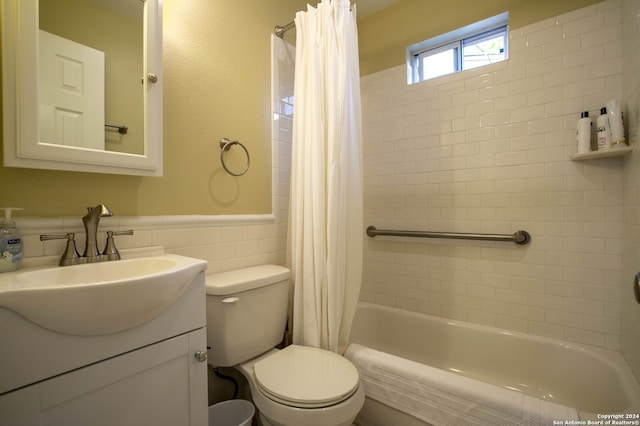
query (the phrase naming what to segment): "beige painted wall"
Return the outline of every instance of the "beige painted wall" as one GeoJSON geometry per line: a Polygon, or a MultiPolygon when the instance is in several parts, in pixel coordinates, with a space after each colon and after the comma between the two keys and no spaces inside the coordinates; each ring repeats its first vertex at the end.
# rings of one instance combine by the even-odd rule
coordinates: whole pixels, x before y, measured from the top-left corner
{"type": "MultiPolygon", "coordinates": [[[[164,0],[164,176],[159,178],[21,169],[0,167],[0,205],[25,207],[25,216],[76,216],[84,212],[84,207],[103,202],[118,215],[261,214],[271,210],[270,105],[270,50],[269,37],[275,25],[288,23],[308,3],[303,0],[272,0],[268,2],[247,0],[164,0]],[[222,137],[237,138],[247,146],[252,155],[252,167],[245,176],[234,178],[222,171],[218,158],[220,149],[217,141],[222,137]]],[[[385,11],[366,18],[359,22],[361,73],[366,74],[403,63],[406,45],[509,9],[513,28],[589,4],[596,0],[550,0],[538,1],[502,0],[433,2],[424,0],[405,0],[385,11]]]]}
{"type": "Polygon", "coordinates": [[[83,214],[85,207],[101,202],[106,204],[119,216],[152,215],[226,214],[267,213],[271,211],[270,81],[270,35],[275,25],[288,23],[307,3],[302,0],[273,0],[265,3],[248,0],[164,0],[164,176],[160,178],[37,170],[0,167],[0,205],[25,207],[22,216],[77,216],[83,214]],[[234,178],[224,172],[220,165],[218,140],[223,137],[236,138],[246,145],[252,156],[251,168],[245,176],[234,178]]]}
{"type": "Polygon", "coordinates": [[[600,0],[484,0],[480,1],[458,0],[437,1],[431,0],[404,0],[384,10],[359,21],[359,49],[361,74],[365,75],[405,63],[406,59],[406,47],[413,44],[453,30],[503,12],[508,11],[510,30],[598,2],[600,0]]]}

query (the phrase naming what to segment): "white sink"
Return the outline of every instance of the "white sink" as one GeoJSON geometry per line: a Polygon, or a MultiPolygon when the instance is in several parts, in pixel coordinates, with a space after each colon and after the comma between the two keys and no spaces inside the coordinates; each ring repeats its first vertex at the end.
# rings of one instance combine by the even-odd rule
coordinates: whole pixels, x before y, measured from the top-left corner
{"type": "Polygon", "coordinates": [[[68,267],[49,268],[19,273],[13,281],[23,289],[50,287],[73,286],[107,283],[133,279],[146,276],[156,275],[168,270],[176,265],[176,260],[166,256],[158,257],[142,258],[119,261],[85,264],[68,267]]]}
{"type": "Polygon", "coordinates": [[[9,274],[0,281],[0,307],[10,309],[36,324],[57,332],[78,335],[98,335],[114,333],[138,326],[154,318],[170,306],[181,294],[198,273],[206,270],[206,262],[176,255],[164,254],[156,256],[80,265],[29,270],[9,274]]]}

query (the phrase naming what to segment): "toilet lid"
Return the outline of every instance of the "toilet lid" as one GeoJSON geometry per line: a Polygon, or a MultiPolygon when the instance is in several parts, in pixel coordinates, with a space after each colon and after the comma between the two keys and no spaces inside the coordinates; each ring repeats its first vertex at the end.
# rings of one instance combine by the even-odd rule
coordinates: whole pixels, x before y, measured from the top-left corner
{"type": "Polygon", "coordinates": [[[353,364],[343,357],[327,350],[296,345],[292,345],[254,364],[254,372],[257,384],[266,396],[278,402],[292,406],[310,408],[325,407],[345,400],[357,390],[359,379],[357,370],[353,364]]]}

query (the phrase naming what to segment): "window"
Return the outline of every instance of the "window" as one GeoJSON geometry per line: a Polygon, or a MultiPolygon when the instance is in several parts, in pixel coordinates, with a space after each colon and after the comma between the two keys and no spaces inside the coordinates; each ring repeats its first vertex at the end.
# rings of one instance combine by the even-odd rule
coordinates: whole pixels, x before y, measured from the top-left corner
{"type": "Polygon", "coordinates": [[[509,57],[507,51],[508,13],[501,14],[408,47],[407,52],[407,75],[409,84],[415,83],[440,76],[474,68],[505,60],[509,57]]]}

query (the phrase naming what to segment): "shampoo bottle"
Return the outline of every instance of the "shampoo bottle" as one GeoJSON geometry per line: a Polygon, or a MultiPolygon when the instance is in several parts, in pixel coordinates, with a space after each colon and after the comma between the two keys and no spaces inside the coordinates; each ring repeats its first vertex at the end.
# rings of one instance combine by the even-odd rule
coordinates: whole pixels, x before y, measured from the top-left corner
{"type": "Polygon", "coordinates": [[[602,107],[601,110],[601,115],[597,118],[596,122],[597,142],[597,147],[598,151],[603,150],[607,150],[611,148],[611,134],[610,130],[609,119],[606,107],[602,107]]]}
{"type": "Polygon", "coordinates": [[[12,210],[23,210],[20,208],[13,208],[7,207],[5,208],[0,208],[5,211],[5,215],[4,220],[0,220],[0,272],[14,271],[19,269],[23,253],[23,242],[16,228],[16,224],[12,219],[12,210]]]}
{"type": "Polygon", "coordinates": [[[625,138],[624,126],[620,100],[613,100],[606,103],[606,107],[609,118],[610,129],[611,133],[611,147],[614,148],[626,147],[627,146],[625,138]]]}
{"type": "Polygon", "coordinates": [[[591,151],[591,119],[589,118],[589,114],[588,110],[581,113],[581,117],[578,121],[577,126],[577,134],[576,138],[577,148],[577,153],[585,153],[591,151]]]}

